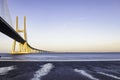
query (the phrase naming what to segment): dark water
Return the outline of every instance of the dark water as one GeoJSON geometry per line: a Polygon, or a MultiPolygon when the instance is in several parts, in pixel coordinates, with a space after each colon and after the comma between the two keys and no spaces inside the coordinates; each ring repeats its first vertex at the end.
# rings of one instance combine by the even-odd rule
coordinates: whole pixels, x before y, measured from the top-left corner
{"type": "Polygon", "coordinates": [[[37,62],[14,62],[16,61],[8,62],[7,61],[5,62],[1,61],[0,64],[0,80],[120,80],[120,61],[72,61],[66,62],[68,61],[61,62],[63,61],[57,62],[50,62],[52,61],[46,62],[48,61],[42,62],[44,61],[40,62],[41,61],[37,62]]]}
{"type": "Polygon", "coordinates": [[[36,54],[18,55],[4,54],[0,54],[0,80],[120,80],[120,53],[118,52],[113,52],[109,53],[110,52],[106,53],[40,53],[36,54]]]}
{"type": "Polygon", "coordinates": [[[120,52],[101,52],[103,53],[97,52],[96,53],[94,52],[89,53],[91,52],[86,53],[88,52],[82,52],[80,53],[38,53],[34,54],[33,52],[33,54],[21,55],[15,55],[7,54],[3,53],[5,54],[0,54],[1,58],[0,57],[0,61],[4,60],[3,61],[7,60],[5,61],[17,61],[15,60],[20,61],[64,61],[62,60],[67,61],[120,61],[120,52]]]}

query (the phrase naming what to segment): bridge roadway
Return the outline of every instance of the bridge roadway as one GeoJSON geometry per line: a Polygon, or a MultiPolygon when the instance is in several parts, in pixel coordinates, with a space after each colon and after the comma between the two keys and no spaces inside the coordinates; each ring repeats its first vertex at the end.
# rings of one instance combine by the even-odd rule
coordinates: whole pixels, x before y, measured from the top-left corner
{"type": "MultiPolygon", "coordinates": [[[[0,32],[1,32],[6,35],[19,42],[22,44],[24,44],[26,42],[13,28],[0,16],[0,32]]],[[[34,50],[46,52],[45,50],[41,50],[31,47],[27,42],[27,44],[30,48],[34,50]]]]}
{"type": "Polygon", "coordinates": [[[0,32],[1,32],[15,40],[23,44],[26,42],[13,28],[1,17],[0,18],[0,32]]]}

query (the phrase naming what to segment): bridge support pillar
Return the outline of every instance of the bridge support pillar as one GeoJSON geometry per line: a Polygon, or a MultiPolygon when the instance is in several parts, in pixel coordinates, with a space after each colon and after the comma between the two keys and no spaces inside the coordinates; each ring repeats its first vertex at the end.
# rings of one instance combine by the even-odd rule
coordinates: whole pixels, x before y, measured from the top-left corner
{"type": "Polygon", "coordinates": [[[18,15],[16,18],[16,32],[19,33],[23,33],[24,37],[24,39],[26,42],[24,44],[18,43],[20,45],[17,45],[17,41],[14,40],[12,48],[12,54],[21,54],[30,53],[31,52],[31,48],[29,47],[27,43],[27,39],[26,26],[26,16],[24,16],[24,29],[22,30],[21,31],[18,27],[18,15]]]}
{"type": "Polygon", "coordinates": [[[41,50],[31,47],[27,42],[27,38],[26,25],[26,16],[24,16],[24,29],[22,30],[21,31],[18,27],[18,15],[16,18],[16,32],[19,33],[23,33],[24,40],[25,40],[24,44],[20,43],[15,40],[14,40],[12,48],[11,54],[22,54],[35,53],[40,53],[44,51],[42,50],[41,50]],[[17,44],[18,42],[18,46],[17,44]]]}

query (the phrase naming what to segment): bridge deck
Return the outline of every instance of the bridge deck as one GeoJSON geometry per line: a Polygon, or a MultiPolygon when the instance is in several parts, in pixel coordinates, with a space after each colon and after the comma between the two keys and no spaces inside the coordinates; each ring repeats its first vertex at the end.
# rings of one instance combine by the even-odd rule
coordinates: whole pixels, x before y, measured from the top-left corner
{"type": "Polygon", "coordinates": [[[1,16],[0,19],[0,32],[1,32],[15,40],[23,44],[25,43],[25,40],[12,28],[1,16]]]}

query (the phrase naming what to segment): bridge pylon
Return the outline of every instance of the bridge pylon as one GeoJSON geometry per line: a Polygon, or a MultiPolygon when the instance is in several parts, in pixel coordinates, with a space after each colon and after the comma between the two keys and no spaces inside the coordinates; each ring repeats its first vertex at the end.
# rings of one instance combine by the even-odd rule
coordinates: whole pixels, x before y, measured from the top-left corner
{"type": "Polygon", "coordinates": [[[23,33],[24,40],[26,41],[24,44],[19,43],[17,42],[18,41],[14,40],[12,48],[12,52],[10,53],[15,54],[20,54],[33,53],[40,52],[40,50],[36,50],[31,47],[30,46],[27,42],[27,37],[26,26],[26,16],[24,16],[24,29],[22,30],[21,31],[18,27],[18,15],[16,18],[16,32],[19,33],[23,33]],[[19,44],[17,46],[17,43],[19,44]]]}

